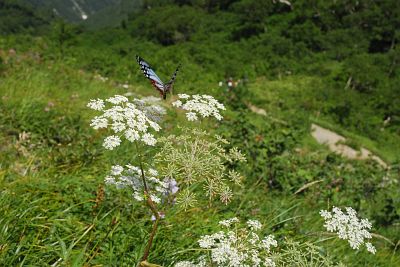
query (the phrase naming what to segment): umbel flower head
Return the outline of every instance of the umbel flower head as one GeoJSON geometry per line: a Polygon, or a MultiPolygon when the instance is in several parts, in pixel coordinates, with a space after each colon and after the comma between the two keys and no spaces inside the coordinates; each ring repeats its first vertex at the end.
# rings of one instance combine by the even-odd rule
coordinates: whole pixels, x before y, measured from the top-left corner
{"type": "Polygon", "coordinates": [[[336,232],[340,239],[348,240],[350,246],[354,249],[359,249],[361,245],[365,243],[365,245],[368,251],[374,254],[376,253],[375,247],[370,243],[365,241],[365,239],[371,239],[372,237],[368,230],[372,229],[372,224],[366,219],[361,219],[357,218],[357,213],[354,209],[350,207],[346,207],[344,212],[339,208],[333,206],[332,212],[325,210],[320,210],[320,215],[324,218],[325,222],[324,227],[330,232],[336,232]]]}
{"type": "MultiPolygon", "coordinates": [[[[115,185],[119,189],[126,188],[130,188],[133,192],[133,198],[138,201],[144,201],[144,187],[141,170],[137,167],[129,164],[124,167],[118,165],[112,166],[110,173],[105,179],[105,183],[115,185]]],[[[149,168],[148,170],[144,170],[144,174],[149,195],[152,201],[156,203],[161,203],[162,198],[174,194],[178,191],[178,188],[175,181],[168,178],[161,180],[158,178],[158,173],[155,169],[149,168]]]]}
{"type": "Polygon", "coordinates": [[[249,220],[246,227],[239,227],[239,221],[236,217],[226,220],[218,222],[225,229],[210,235],[202,236],[198,242],[199,246],[209,254],[208,257],[200,257],[196,262],[188,261],[178,262],[174,267],[195,266],[214,266],[223,267],[227,266],[236,267],[253,267],[264,266],[268,267],[275,266],[275,264],[271,257],[271,251],[273,247],[277,247],[277,242],[272,234],[263,238],[259,236],[258,231],[261,229],[262,225],[258,220],[249,220]]]}
{"type": "Polygon", "coordinates": [[[220,103],[210,95],[192,95],[192,96],[185,94],[178,94],[179,99],[171,104],[174,106],[180,108],[186,111],[186,116],[188,121],[193,121],[198,120],[198,116],[205,117],[214,117],[218,120],[222,120],[223,117],[220,114],[220,110],[225,110],[224,105],[220,103]]]}
{"type": "Polygon", "coordinates": [[[156,121],[165,112],[162,108],[148,105],[144,101],[136,100],[131,104],[125,96],[115,95],[116,96],[106,99],[105,101],[101,99],[91,100],[87,106],[92,109],[105,112],[101,115],[93,118],[90,125],[95,129],[109,128],[115,133],[107,137],[104,140],[103,146],[107,149],[111,150],[120,145],[122,137],[131,142],[138,141],[142,142],[150,146],[154,146],[156,143],[156,139],[150,130],[159,131],[161,128],[156,121]],[[107,101],[109,103],[113,106],[109,109],[105,109],[107,101]]]}
{"type": "Polygon", "coordinates": [[[190,189],[195,187],[204,189],[204,194],[210,201],[217,196],[225,205],[233,198],[232,185],[240,185],[243,178],[238,172],[228,168],[228,163],[234,163],[243,162],[246,160],[242,153],[236,148],[226,149],[223,147],[229,142],[218,136],[212,136],[204,131],[194,129],[192,130],[184,128],[180,136],[171,135],[165,138],[160,138],[161,150],[156,154],[155,159],[158,169],[163,176],[174,178],[180,186],[181,190],[177,197],[177,204],[185,209],[195,205],[197,198],[195,194],[190,189]]]}

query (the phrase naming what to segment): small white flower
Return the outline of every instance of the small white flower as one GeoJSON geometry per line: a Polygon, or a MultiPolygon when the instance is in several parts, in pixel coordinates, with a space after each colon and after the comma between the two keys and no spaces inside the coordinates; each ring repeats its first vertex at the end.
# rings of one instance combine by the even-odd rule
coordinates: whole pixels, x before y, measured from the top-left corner
{"type": "Polygon", "coordinates": [[[320,214],[324,219],[328,219],[332,218],[332,217],[331,213],[326,210],[322,210],[321,209],[320,214]]]}
{"type": "Polygon", "coordinates": [[[178,94],[178,97],[182,99],[186,99],[190,97],[189,95],[185,94],[178,94]]]}
{"type": "Polygon", "coordinates": [[[124,168],[123,167],[119,165],[114,165],[116,166],[112,166],[111,170],[111,174],[115,176],[115,175],[119,175],[123,172],[124,168]]]}
{"type": "Polygon", "coordinates": [[[198,120],[198,118],[196,114],[197,113],[191,112],[187,112],[189,113],[186,113],[187,120],[190,121],[194,121],[198,120]]]}
{"type": "Polygon", "coordinates": [[[90,126],[97,130],[97,129],[106,128],[107,128],[108,124],[108,120],[106,118],[102,117],[100,117],[96,116],[96,117],[92,119],[90,126]]]}
{"type": "Polygon", "coordinates": [[[256,233],[253,232],[251,233],[250,234],[249,242],[253,245],[256,245],[259,241],[260,239],[258,235],[256,233]]]}
{"type": "Polygon", "coordinates": [[[239,219],[235,217],[225,220],[219,221],[219,224],[226,227],[230,227],[232,224],[240,222],[239,221],[239,219]]]}
{"type": "Polygon", "coordinates": [[[247,224],[252,230],[256,230],[256,231],[261,229],[262,228],[262,224],[257,220],[249,220],[248,219],[247,224]]]}
{"type": "Polygon", "coordinates": [[[152,121],[148,121],[148,122],[150,126],[151,127],[156,131],[158,132],[161,128],[157,123],[152,121]]]}
{"type": "Polygon", "coordinates": [[[155,195],[152,195],[150,196],[152,201],[156,203],[161,203],[161,199],[155,195]]]}
{"type": "Polygon", "coordinates": [[[185,94],[177,94],[181,100],[178,100],[173,103],[173,106],[178,107],[184,110],[188,111],[186,116],[189,121],[193,121],[198,119],[197,116],[199,115],[204,118],[205,117],[214,117],[218,120],[222,120],[222,116],[220,114],[220,110],[225,110],[224,105],[220,103],[210,95],[194,95],[190,96],[185,94]]]}
{"type": "Polygon", "coordinates": [[[113,132],[119,136],[113,135],[105,139],[103,146],[108,149],[112,149],[119,145],[122,140],[119,138],[124,138],[130,142],[141,141],[148,145],[153,146],[155,145],[156,141],[155,137],[149,132],[152,130],[159,132],[161,128],[157,122],[165,112],[164,108],[154,105],[149,105],[147,102],[136,99],[133,103],[129,103],[126,97],[119,95],[112,96],[105,101],[114,104],[110,109],[104,109],[104,101],[100,99],[91,101],[88,105],[104,112],[101,116],[95,117],[90,124],[94,129],[98,129],[110,127],[113,132]]]}
{"type": "Polygon", "coordinates": [[[275,266],[275,264],[271,258],[271,247],[276,247],[277,243],[272,235],[268,236],[261,241],[254,228],[258,228],[261,227],[261,223],[255,220],[249,220],[248,225],[251,227],[239,228],[236,224],[233,229],[232,224],[240,222],[237,218],[233,218],[221,221],[220,220],[220,225],[224,226],[226,230],[224,231],[220,231],[210,235],[203,235],[198,241],[200,248],[208,252],[210,257],[203,257],[201,263],[198,259],[199,265],[194,266],[218,266],[245,267],[268,266],[275,266]]]}
{"type": "Polygon", "coordinates": [[[132,129],[129,129],[125,131],[125,137],[128,141],[133,142],[137,140],[139,140],[140,136],[138,132],[132,129]]]}
{"type": "Polygon", "coordinates": [[[105,179],[105,183],[108,184],[115,184],[116,182],[114,177],[112,176],[106,176],[105,179]]]}
{"type": "Polygon", "coordinates": [[[88,107],[95,110],[99,111],[103,110],[103,109],[105,106],[104,101],[101,99],[93,99],[87,104],[87,108],[88,107]]]}
{"type": "Polygon", "coordinates": [[[371,239],[372,237],[368,230],[372,229],[372,224],[366,219],[362,219],[360,220],[357,216],[357,212],[353,208],[349,207],[345,208],[346,212],[343,212],[340,208],[333,207],[332,212],[324,210],[320,210],[320,215],[324,218],[325,222],[324,227],[330,232],[336,232],[340,239],[347,240],[351,248],[355,249],[359,249],[362,244],[366,245],[368,251],[375,254],[376,250],[375,247],[373,247],[371,243],[365,242],[365,239],[371,239]]]}
{"type": "Polygon", "coordinates": [[[137,192],[136,191],[133,195],[133,198],[138,201],[140,202],[144,200],[144,199],[143,195],[141,195],[137,192]]]}
{"type": "Polygon", "coordinates": [[[206,236],[202,236],[198,242],[200,247],[203,248],[211,248],[215,243],[213,236],[207,235],[206,236]]]}
{"type": "Polygon", "coordinates": [[[275,240],[273,235],[268,235],[264,240],[263,238],[262,243],[265,249],[269,252],[272,245],[272,247],[277,247],[277,241],[275,240]]]}
{"type": "MultiPolygon", "coordinates": [[[[192,94],[193,99],[197,100],[201,100],[201,96],[197,94],[193,95],[192,94]]],[[[186,97],[184,98],[189,98],[190,96],[189,95],[185,95],[186,97]]]]}
{"type": "Polygon", "coordinates": [[[155,145],[157,141],[152,134],[146,133],[142,136],[142,141],[146,144],[152,146],[154,146],[155,145]]]}
{"type": "Polygon", "coordinates": [[[140,174],[141,172],[140,168],[139,168],[135,166],[130,165],[132,164],[128,164],[124,166],[130,171],[128,172],[133,173],[140,174]]]}
{"type": "Polygon", "coordinates": [[[372,252],[370,253],[374,254],[376,253],[376,249],[371,243],[367,242],[365,243],[367,250],[367,251],[372,252]]]}
{"type": "Polygon", "coordinates": [[[114,135],[113,135],[105,138],[103,143],[103,147],[107,149],[112,150],[116,147],[119,146],[121,141],[119,137],[114,135]]]}
{"type": "Polygon", "coordinates": [[[181,107],[182,105],[182,101],[180,100],[178,100],[174,102],[171,104],[175,107],[181,107]]]}
{"type": "Polygon", "coordinates": [[[120,95],[116,95],[113,97],[109,97],[111,98],[106,99],[106,101],[111,103],[114,104],[119,104],[123,102],[128,102],[128,98],[124,96],[120,95]]]}
{"type": "Polygon", "coordinates": [[[150,175],[154,176],[158,176],[158,174],[157,170],[150,168],[148,171],[150,175]]]}
{"type": "Polygon", "coordinates": [[[193,263],[194,262],[186,261],[182,261],[177,263],[173,266],[176,267],[198,267],[198,265],[193,263]]]}
{"type": "MultiPolygon", "coordinates": [[[[145,193],[141,169],[135,166],[128,164],[124,166],[125,168],[119,165],[112,166],[109,175],[105,177],[105,183],[111,185],[115,185],[117,189],[128,188],[132,189],[133,193],[132,194],[133,199],[140,201],[144,201],[144,195],[145,193]]],[[[155,169],[151,168],[147,170],[143,170],[143,174],[145,178],[149,195],[151,199],[154,203],[161,203],[161,199],[166,196],[166,193],[169,188],[165,186],[166,182],[162,181],[156,177],[158,173],[155,169]]]]}
{"type": "Polygon", "coordinates": [[[126,129],[126,125],[124,123],[120,122],[116,122],[111,125],[113,126],[111,126],[113,131],[117,133],[125,130],[126,129]]]}

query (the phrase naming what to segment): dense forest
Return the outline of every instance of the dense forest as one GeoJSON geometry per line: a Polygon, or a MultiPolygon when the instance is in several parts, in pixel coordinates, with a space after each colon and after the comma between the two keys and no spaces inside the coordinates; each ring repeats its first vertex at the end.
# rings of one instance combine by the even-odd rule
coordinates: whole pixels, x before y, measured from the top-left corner
{"type": "MultiPolygon", "coordinates": [[[[266,216],[272,220],[271,230],[299,242],[303,236],[317,230],[318,215],[304,216],[311,210],[319,210],[331,206],[351,206],[373,222],[376,231],[383,238],[378,241],[378,253],[374,256],[356,252],[342,244],[324,242],[325,249],[318,248],[320,254],[334,262],[352,266],[396,266],[400,263],[399,248],[400,199],[399,194],[400,170],[400,0],[331,0],[327,1],[287,0],[167,0],[53,1],[0,0],[0,130],[1,160],[0,183],[4,190],[1,197],[0,222],[0,263],[9,266],[40,263],[55,266],[132,266],[136,264],[144,247],[141,243],[150,225],[145,219],[148,214],[137,204],[125,204],[130,197],[109,189],[100,209],[95,210],[90,202],[97,201],[108,165],[117,159],[129,160],[129,146],[120,146],[124,153],[102,152],[100,136],[90,131],[85,105],[89,100],[124,93],[143,96],[158,95],[142,74],[135,57],[139,55],[149,61],[164,81],[181,64],[173,93],[202,94],[214,95],[227,109],[225,119],[217,124],[201,124],[202,128],[230,140],[229,148],[236,146],[247,156],[247,164],[225,163],[227,167],[238,168],[246,179],[238,193],[240,197],[222,208],[206,209],[206,204],[186,214],[173,210],[171,218],[166,218],[156,238],[151,261],[170,267],[194,248],[203,228],[201,221],[207,218],[225,218],[220,214],[266,216]],[[384,168],[371,159],[353,160],[342,157],[315,142],[310,135],[311,124],[321,125],[345,136],[347,145],[355,149],[367,148],[384,161],[388,167],[384,168]],[[85,224],[94,226],[90,235],[74,236],[74,224],[80,224],[80,234],[86,231],[85,224]],[[49,219],[38,227],[33,221],[43,215],[49,219]],[[66,226],[57,221],[64,211],[67,215],[66,226]],[[266,116],[255,114],[249,107],[261,108],[266,116]],[[52,209],[45,211],[53,196],[57,199],[52,209]],[[111,227],[110,218],[126,222],[111,227]],[[51,243],[57,243],[60,252],[51,252],[51,243]],[[238,85],[232,89],[226,81],[236,81],[238,85]],[[28,133],[30,140],[25,142],[20,133],[28,133]],[[80,209],[67,208],[87,201],[80,209]],[[53,265],[60,257],[66,265],[53,265]],[[17,200],[9,198],[17,194],[23,196],[17,200]],[[44,226],[36,235],[32,230],[44,226]],[[32,200],[39,204],[29,209],[32,200]]],[[[182,130],[173,128],[175,119],[167,119],[167,128],[180,134],[182,130]]],[[[179,117],[176,122],[186,124],[179,117]]]]}

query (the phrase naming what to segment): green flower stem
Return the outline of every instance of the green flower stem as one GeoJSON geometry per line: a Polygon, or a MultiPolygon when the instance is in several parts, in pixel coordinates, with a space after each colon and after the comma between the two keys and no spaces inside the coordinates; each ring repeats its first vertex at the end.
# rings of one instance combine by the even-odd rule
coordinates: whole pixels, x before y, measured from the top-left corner
{"type": "Polygon", "coordinates": [[[141,171],[142,181],[143,181],[144,189],[145,193],[149,192],[147,185],[147,183],[145,178],[143,166],[143,162],[141,152],[139,146],[137,142],[135,142],[135,145],[138,152],[139,158],[140,167],[141,171]]]}
{"type": "Polygon", "coordinates": [[[144,193],[147,204],[148,208],[149,207],[156,219],[153,225],[153,227],[151,233],[141,260],[140,266],[150,266],[148,265],[143,265],[144,263],[148,264],[147,259],[149,255],[152,243],[157,230],[160,218],[159,213],[155,205],[150,196],[146,181],[144,173],[143,162],[141,152],[138,144],[135,141],[136,148],[138,152],[141,174],[143,182],[144,188],[144,193]]]}
{"type": "Polygon", "coordinates": [[[151,233],[147,244],[142,258],[142,262],[147,260],[149,254],[153,239],[155,235],[158,228],[158,225],[160,218],[159,214],[154,203],[151,199],[150,194],[149,196],[147,192],[145,192],[145,195],[147,203],[149,207],[153,213],[156,219],[153,225],[152,231],[151,233]]]}

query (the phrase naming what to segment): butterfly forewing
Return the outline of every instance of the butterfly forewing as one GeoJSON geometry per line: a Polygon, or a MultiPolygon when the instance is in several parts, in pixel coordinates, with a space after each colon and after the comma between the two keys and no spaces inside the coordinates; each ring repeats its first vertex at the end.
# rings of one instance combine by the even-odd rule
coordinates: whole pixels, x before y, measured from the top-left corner
{"type": "Polygon", "coordinates": [[[136,58],[146,78],[148,78],[151,82],[154,87],[162,93],[164,92],[164,84],[151,67],[146,61],[138,56],[136,58]]]}
{"type": "Polygon", "coordinates": [[[143,70],[144,75],[149,79],[156,82],[158,84],[163,85],[163,82],[161,80],[152,69],[148,68],[148,69],[143,70]]]}

